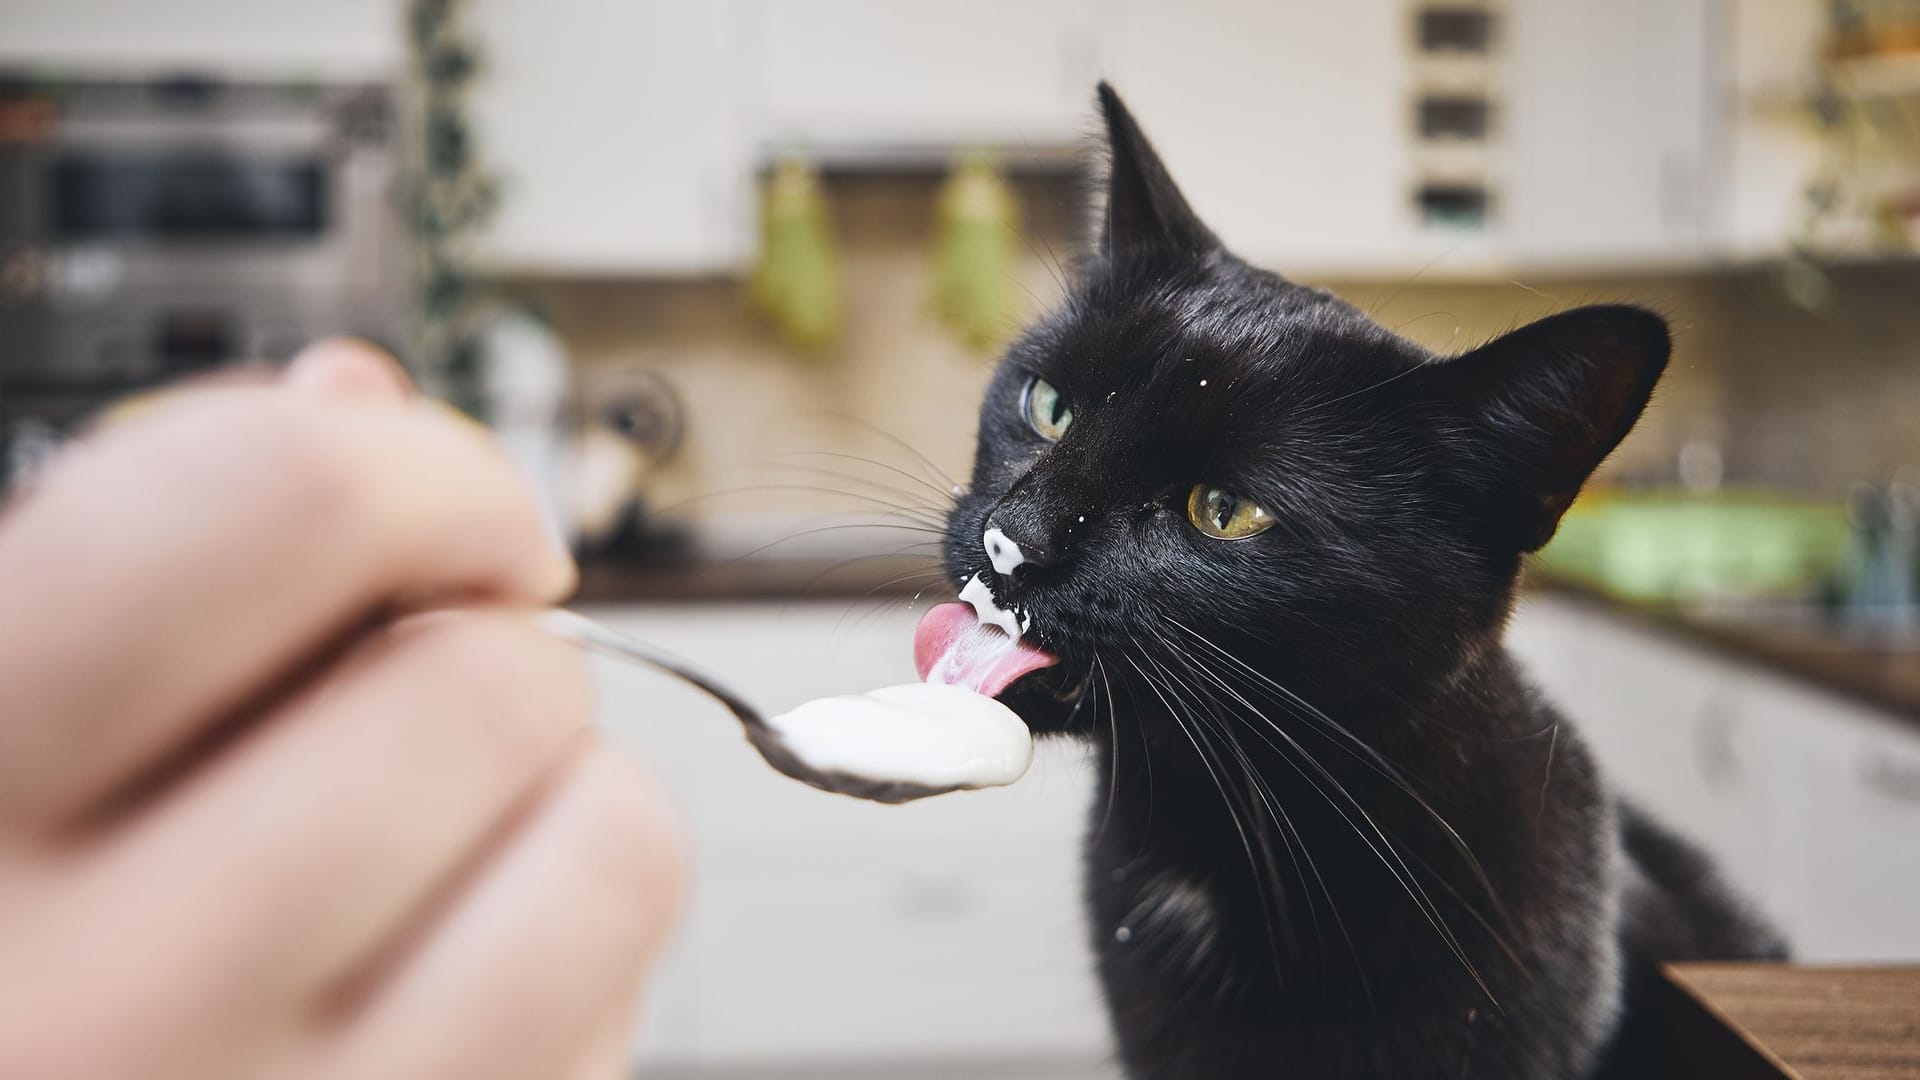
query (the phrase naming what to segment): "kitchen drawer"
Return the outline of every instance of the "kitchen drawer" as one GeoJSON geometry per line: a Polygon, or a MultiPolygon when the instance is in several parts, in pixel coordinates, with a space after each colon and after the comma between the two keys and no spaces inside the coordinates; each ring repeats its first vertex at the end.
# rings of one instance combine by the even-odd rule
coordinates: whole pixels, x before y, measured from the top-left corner
{"type": "Polygon", "coordinates": [[[1746,708],[1766,719],[1779,736],[1771,748],[1771,763],[1780,797],[1774,809],[1784,859],[1774,882],[1798,958],[1819,963],[1920,961],[1920,794],[1920,737],[1869,710],[1770,677],[1754,682],[1746,708]]]}
{"type": "Polygon", "coordinates": [[[1767,895],[1775,877],[1772,803],[1780,797],[1780,779],[1768,767],[1773,718],[1748,711],[1741,688],[1754,677],[1751,670],[1601,614],[1589,605],[1538,595],[1528,597],[1514,621],[1508,640],[1552,704],[1573,721],[1598,758],[1609,782],[1662,822],[1710,850],[1735,885],[1752,895],[1767,895]]]}
{"type": "Polygon", "coordinates": [[[707,797],[700,804],[702,872],[711,876],[776,878],[797,883],[813,879],[845,880],[863,865],[879,870],[938,871],[961,866],[996,876],[1023,875],[1036,879],[1077,864],[1091,786],[1082,782],[1044,802],[1031,800],[1043,808],[1030,815],[996,816],[983,812],[990,804],[983,797],[958,794],[941,797],[954,803],[980,798],[981,826],[969,829],[953,820],[894,812],[899,808],[854,803],[847,808],[817,808],[805,814],[761,814],[762,804],[726,804],[707,797]]]}
{"type": "Polygon", "coordinates": [[[1615,783],[1680,832],[1706,846],[1735,885],[1781,926],[1802,961],[1835,962],[1920,961],[1920,749],[1920,733],[1877,712],[1752,664],[1735,662],[1617,618],[1589,604],[1536,595],[1521,608],[1508,639],[1550,698],[1577,721],[1615,783]]]}
{"type": "Polygon", "coordinates": [[[1077,903],[1037,896],[1013,883],[959,877],[925,883],[920,891],[857,896],[715,896],[702,902],[704,956],[699,978],[700,1042],[704,1056],[742,1062],[927,1060],[945,1057],[1096,1057],[1105,1047],[1105,1030],[1077,903]]]}
{"type": "Polygon", "coordinates": [[[926,0],[752,0],[741,5],[744,85],[765,146],[825,156],[940,151],[971,145],[1050,149],[1071,145],[1084,137],[1098,65],[1094,52],[1096,4],[1090,0],[976,0],[965,5],[926,0]]]}
{"type": "MultiPolygon", "coordinates": [[[[677,1067],[790,1069],[804,1063],[994,1060],[1098,1060],[1106,1051],[1105,1025],[1087,949],[1079,888],[1080,849],[1094,778],[1080,747],[1044,744],[1029,776],[1009,788],[956,794],[896,808],[816,792],[774,773],[745,742],[735,721],[700,695],[670,680],[611,661],[596,660],[600,723],[614,740],[634,751],[672,790],[686,822],[695,874],[688,919],[654,986],[638,1051],[643,1062],[677,1067]]],[[[750,700],[776,711],[813,697],[912,681],[911,638],[917,611],[873,613],[841,604],[767,604],[593,609],[592,616],[706,668],[750,700]]]]}
{"type": "MultiPolygon", "coordinates": [[[[915,615],[906,612],[858,622],[843,604],[761,604],[653,606],[613,606],[585,609],[585,613],[613,629],[677,656],[706,672],[770,714],[811,698],[912,681],[911,641],[915,615]]],[[[596,656],[597,722],[609,737],[644,760],[676,794],[689,814],[720,788],[735,788],[717,806],[744,799],[766,806],[767,816],[804,811],[819,796],[774,775],[745,741],[739,724],[725,709],[700,692],[656,671],[596,656]]]]}

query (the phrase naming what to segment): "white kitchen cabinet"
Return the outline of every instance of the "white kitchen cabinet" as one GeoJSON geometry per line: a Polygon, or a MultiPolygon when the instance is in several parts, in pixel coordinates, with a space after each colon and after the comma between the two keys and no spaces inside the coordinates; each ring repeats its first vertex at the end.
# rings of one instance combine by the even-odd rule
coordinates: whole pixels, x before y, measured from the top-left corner
{"type": "MultiPolygon", "coordinates": [[[[1011,788],[953,795],[897,808],[819,793],[778,776],[745,744],[735,720],[696,693],[651,673],[596,660],[602,728],[641,757],[673,792],[690,837],[695,879],[688,922],[652,989],[638,1051],[643,1062],[692,1071],[737,1067],[784,1075],[818,1069],[1017,1061],[1096,1064],[1108,1054],[1106,1029],[1086,943],[1079,896],[1080,842],[1093,783],[1076,749],[1046,746],[1030,774],[1011,788]]],[[[690,660],[773,712],[818,696],[911,681],[914,612],[843,603],[606,608],[591,614],[690,660]]]]}
{"type": "Polygon", "coordinates": [[[1705,256],[1713,226],[1723,120],[1715,73],[1718,55],[1713,0],[1526,0],[1509,6],[1507,163],[1496,205],[1502,247],[1515,264],[1533,271],[1688,263],[1705,256]]]}
{"type": "Polygon", "coordinates": [[[1775,884],[1792,929],[1796,955],[1809,961],[1837,963],[1920,960],[1920,796],[1920,740],[1874,711],[1774,677],[1755,679],[1745,690],[1744,709],[1781,736],[1771,748],[1770,764],[1783,800],[1776,811],[1783,837],[1798,857],[1775,884]]]}
{"type": "Polygon", "coordinates": [[[1680,644],[1668,636],[1634,628],[1581,603],[1529,592],[1509,634],[1509,644],[1553,705],[1569,718],[1597,756],[1610,781],[1648,813],[1713,851],[1732,881],[1750,895],[1768,897],[1775,883],[1777,838],[1773,835],[1769,806],[1782,795],[1767,765],[1773,732],[1742,708],[1739,690],[1751,676],[1745,668],[1680,644]]]}
{"type": "Polygon", "coordinates": [[[0,65],[78,76],[111,73],[139,77],[199,70],[223,77],[361,79],[387,79],[399,70],[402,58],[401,0],[170,0],[8,0],[0,10],[0,65]]]}
{"type": "Polygon", "coordinates": [[[1615,784],[1668,824],[1710,850],[1734,884],[1777,922],[1801,959],[1814,962],[1914,961],[1920,955],[1920,760],[1920,737],[1882,714],[1789,678],[1630,622],[1589,603],[1535,592],[1527,595],[1509,633],[1509,645],[1553,703],[1576,722],[1615,784]]]}
{"type": "Polygon", "coordinates": [[[771,153],[798,152],[832,161],[887,160],[931,152],[933,161],[970,146],[987,146],[1014,153],[1070,147],[1086,132],[1097,70],[1092,50],[1096,0],[979,0],[964,5],[938,0],[743,0],[740,27],[742,88],[762,146],[771,153]]]}
{"type": "Polygon", "coordinates": [[[594,276],[715,273],[739,269],[748,250],[751,221],[749,147],[736,121],[735,82],[742,77],[731,40],[733,5],[727,0],[625,0],[615,4],[598,0],[474,0],[469,21],[485,63],[471,101],[481,157],[500,180],[501,204],[479,247],[485,266],[503,272],[594,276]]]}
{"type": "Polygon", "coordinates": [[[1804,99],[1813,89],[1829,12],[1823,6],[1794,0],[1727,0],[1726,9],[1727,42],[1722,80],[1728,129],[1724,183],[1725,208],[1717,225],[1719,254],[1737,260],[1769,259],[1784,256],[1803,231],[1807,187],[1823,171],[1821,143],[1804,113],[1804,99]]]}
{"type": "Polygon", "coordinates": [[[1337,4],[1265,3],[1207,0],[1172,5],[1155,0],[1113,0],[1105,5],[1100,53],[1105,72],[1134,111],[1195,208],[1230,248],[1254,262],[1290,274],[1390,271],[1417,265],[1422,247],[1415,225],[1409,152],[1411,128],[1409,7],[1398,0],[1352,0],[1337,4]]]}

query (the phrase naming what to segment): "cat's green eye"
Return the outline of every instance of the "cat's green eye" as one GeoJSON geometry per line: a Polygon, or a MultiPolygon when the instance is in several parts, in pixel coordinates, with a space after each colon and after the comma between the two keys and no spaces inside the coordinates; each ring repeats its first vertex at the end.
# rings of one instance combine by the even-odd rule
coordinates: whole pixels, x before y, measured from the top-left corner
{"type": "Polygon", "coordinates": [[[1263,507],[1227,489],[1200,483],[1191,490],[1186,511],[1190,522],[1205,535],[1218,539],[1231,540],[1244,539],[1265,532],[1274,522],[1263,507]]]}
{"type": "Polygon", "coordinates": [[[1030,426],[1040,435],[1050,441],[1058,441],[1067,430],[1073,420],[1073,413],[1063,396],[1048,381],[1036,377],[1029,383],[1025,396],[1025,412],[1030,426]]]}

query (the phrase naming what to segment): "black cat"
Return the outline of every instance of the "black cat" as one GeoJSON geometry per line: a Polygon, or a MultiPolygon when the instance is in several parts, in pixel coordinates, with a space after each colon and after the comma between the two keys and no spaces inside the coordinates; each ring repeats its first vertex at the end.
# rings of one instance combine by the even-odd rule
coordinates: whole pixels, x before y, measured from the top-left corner
{"type": "Polygon", "coordinates": [[[1436,358],[1335,298],[1242,263],[1196,218],[1120,100],[1100,87],[1112,159],[1099,241],[1063,304],[1010,348],[984,399],[973,480],[950,517],[944,560],[955,582],[983,574],[1001,604],[1030,619],[1029,638],[1061,662],[1020,679],[1001,695],[1038,731],[1091,739],[1103,770],[1089,838],[1086,885],[1096,956],[1121,1057],[1132,1078],[1545,1078],[1653,1076],[1644,998],[1664,960],[1782,956],[1780,941],[1728,894],[1700,855],[1613,797],[1577,733],[1532,690],[1501,644],[1523,556],[1548,541],[1585,479],[1635,423],[1669,357],[1662,319],[1634,306],[1588,307],[1549,317],[1458,357],[1436,358]]]}

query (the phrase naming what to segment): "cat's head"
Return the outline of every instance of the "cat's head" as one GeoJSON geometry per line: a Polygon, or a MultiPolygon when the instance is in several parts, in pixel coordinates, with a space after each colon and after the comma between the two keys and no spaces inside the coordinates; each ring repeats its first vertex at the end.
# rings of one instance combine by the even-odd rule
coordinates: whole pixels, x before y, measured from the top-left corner
{"type": "Polygon", "coordinates": [[[950,517],[944,561],[954,583],[979,576],[1029,623],[1028,637],[1062,663],[1022,679],[1006,697],[1043,728],[1042,707],[1020,699],[1074,684],[1099,662],[1106,677],[1125,680],[1182,650],[1198,657],[1217,645],[1277,676],[1309,684],[1370,677],[1385,685],[1431,677],[1499,631],[1522,555],[1546,543],[1586,478],[1635,423],[1668,359],[1668,333],[1661,318],[1635,307],[1588,307],[1550,317],[1461,355],[1443,359],[1392,333],[1328,293],[1296,285],[1235,258],[1195,215],[1123,104],[1105,84],[1100,89],[1111,159],[1096,245],[1061,305],[1011,345],[984,397],[973,477],[950,517]],[[1000,573],[987,549],[992,544],[1016,546],[1018,565],[1000,573]]]}

